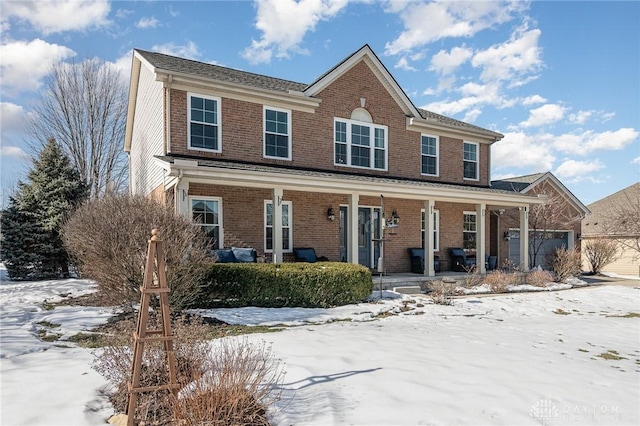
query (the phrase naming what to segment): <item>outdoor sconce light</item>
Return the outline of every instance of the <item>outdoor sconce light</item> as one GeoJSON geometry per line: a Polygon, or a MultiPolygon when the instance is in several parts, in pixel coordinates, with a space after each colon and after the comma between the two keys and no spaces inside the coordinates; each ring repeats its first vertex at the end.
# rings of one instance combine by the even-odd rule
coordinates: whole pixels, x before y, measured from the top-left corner
{"type": "Polygon", "coordinates": [[[510,235],[509,231],[505,231],[503,236],[505,241],[509,241],[510,239],[510,235]]]}
{"type": "Polygon", "coordinates": [[[399,225],[400,218],[396,210],[393,210],[392,213],[392,223],[395,225],[399,225]]]}
{"type": "Polygon", "coordinates": [[[335,220],[335,216],[334,209],[331,207],[329,207],[327,211],[327,217],[329,221],[333,221],[335,220]]]}

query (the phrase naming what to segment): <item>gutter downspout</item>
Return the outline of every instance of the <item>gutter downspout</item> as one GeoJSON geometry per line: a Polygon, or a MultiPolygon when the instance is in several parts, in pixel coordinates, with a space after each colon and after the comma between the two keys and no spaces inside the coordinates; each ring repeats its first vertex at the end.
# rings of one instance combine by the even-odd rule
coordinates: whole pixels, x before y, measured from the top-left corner
{"type": "Polygon", "coordinates": [[[165,102],[166,100],[165,111],[165,145],[164,154],[166,155],[171,152],[171,85],[173,80],[173,76],[169,73],[167,81],[165,88],[166,92],[165,102]]]}

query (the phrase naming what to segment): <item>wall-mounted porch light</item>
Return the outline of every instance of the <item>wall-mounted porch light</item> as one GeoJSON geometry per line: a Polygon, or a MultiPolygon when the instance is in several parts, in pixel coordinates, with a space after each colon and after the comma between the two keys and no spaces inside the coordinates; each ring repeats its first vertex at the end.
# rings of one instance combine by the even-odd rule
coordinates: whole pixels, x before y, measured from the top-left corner
{"type": "Polygon", "coordinates": [[[334,221],[335,219],[335,213],[333,207],[329,207],[327,210],[327,219],[330,221],[334,221]]]}
{"type": "Polygon", "coordinates": [[[509,231],[505,231],[503,237],[505,241],[509,241],[510,239],[510,235],[509,231]]]}

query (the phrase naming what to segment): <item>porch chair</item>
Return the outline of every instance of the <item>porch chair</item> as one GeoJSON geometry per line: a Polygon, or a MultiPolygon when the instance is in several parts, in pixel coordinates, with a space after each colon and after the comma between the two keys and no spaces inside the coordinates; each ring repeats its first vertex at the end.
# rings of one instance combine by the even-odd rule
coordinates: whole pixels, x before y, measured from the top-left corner
{"type": "Polygon", "coordinates": [[[327,257],[323,256],[318,257],[316,254],[315,249],[311,247],[301,247],[293,249],[295,261],[298,262],[303,262],[314,263],[320,261],[326,261],[330,260],[327,257]]]}
{"type": "Polygon", "coordinates": [[[467,256],[466,252],[461,248],[450,248],[448,249],[451,260],[452,270],[460,272],[466,272],[472,267],[476,264],[476,260],[475,256],[467,256]]]}
{"type": "MultiPolygon", "coordinates": [[[[424,274],[424,248],[408,248],[408,252],[410,257],[411,267],[411,272],[413,273],[424,274]]],[[[435,272],[440,272],[440,265],[439,256],[434,255],[434,268],[435,272]]]]}

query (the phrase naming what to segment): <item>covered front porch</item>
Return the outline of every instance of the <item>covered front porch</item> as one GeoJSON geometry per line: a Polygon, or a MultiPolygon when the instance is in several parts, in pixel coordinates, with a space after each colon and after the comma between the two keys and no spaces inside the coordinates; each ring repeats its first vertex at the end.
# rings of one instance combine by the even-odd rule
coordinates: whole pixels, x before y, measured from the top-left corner
{"type": "MultiPolygon", "coordinates": [[[[489,212],[507,208],[518,208],[520,212],[520,229],[528,229],[528,205],[545,202],[539,198],[484,187],[308,170],[214,160],[196,160],[165,156],[157,158],[166,170],[164,190],[171,194],[177,211],[192,216],[190,199],[204,194],[218,197],[222,206],[218,217],[226,216],[225,223],[220,219],[220,239],[231,234],[239,236],[265,255],[267,261],[276,263],[293,260],[292,247],[311,246],[331,260],[363,264],[386,275],[410,271],[408,248],[421,246],[424,250],[424,274],[411,277],[410,281],[437,276],[433,259],[437,255],[444,266],[449,262],[448,248],[463,246],[463,216],[474,216],[473,243],[479,273],[486,273],[484,260],[489,253],[489,212]],[[262,218],[254,216],[250,224],[243,215],[245,211],[261,209],[269,203],[268,240],[262,218]],[[363,210],[370,213],[369,220],[363,220],[363,210]]],[[[528,249],[527,232],[523,232],[520,250],[525,260],[528,249]]],[[[523,261],[519,269],[526,272],[527,264],[523,261]]]]}

